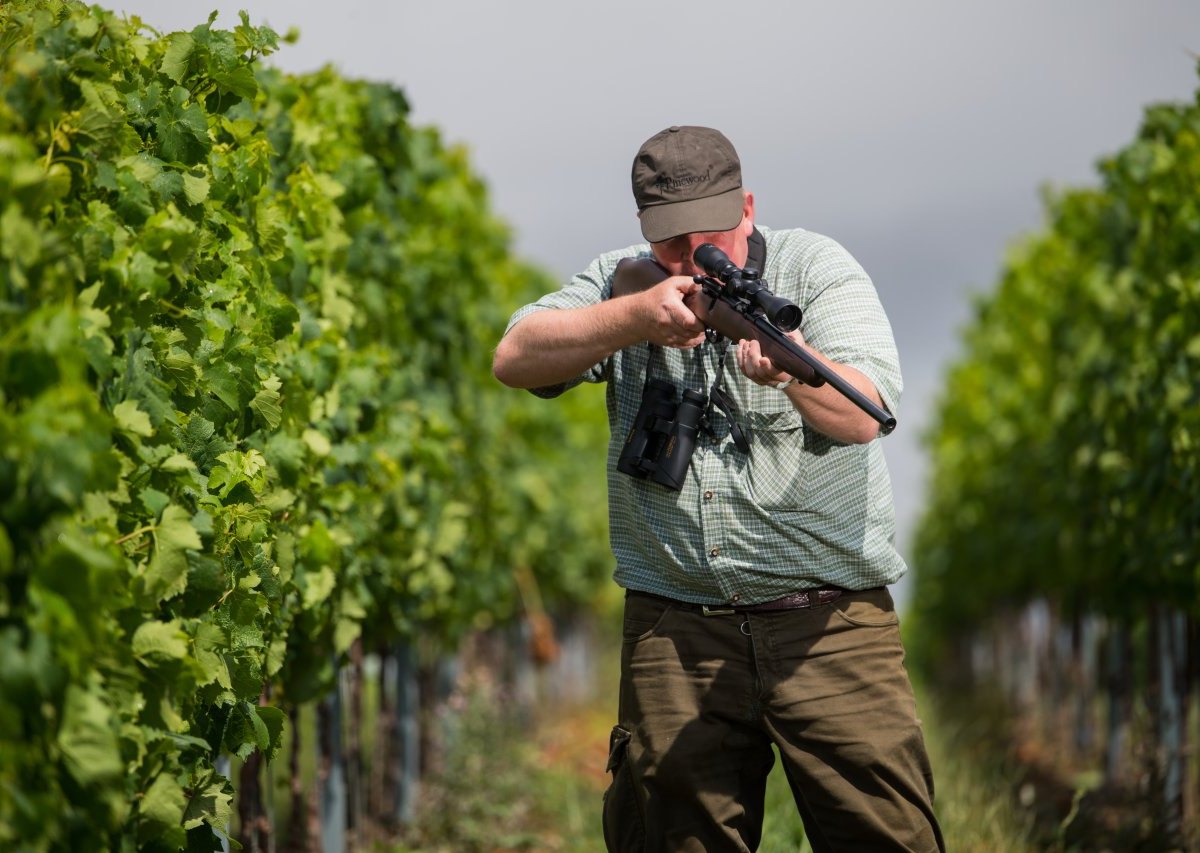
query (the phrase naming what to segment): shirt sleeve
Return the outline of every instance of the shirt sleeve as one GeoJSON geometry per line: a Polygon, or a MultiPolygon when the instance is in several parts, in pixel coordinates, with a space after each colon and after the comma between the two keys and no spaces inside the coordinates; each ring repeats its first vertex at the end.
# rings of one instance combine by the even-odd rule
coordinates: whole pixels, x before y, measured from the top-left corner
{"type": "Polygon", "coordinates": [[[870,277],[846,249],[832,239],[825,238],[811,255],[803,274],[805,299],[804,318],[801,329],[807,344],[833,361],[859,370],[873,383],[888,411],[896,416],[903,385],[897,349],[891,327],[870,277]]]}
{"type": "MultiPolygon", "coordinates": [[[[617,260],[628,252],[599,256],[582,272],[573,277],[564,287],[520,308],[511,316],[505,331],[505,335],[522,320],[535,313],[546,310],[582,308],[598,304],[611,296],[612,278],[617,260]]],[[[587,369],[578,376],[565,382],[529,390],[537,396],[545,398],[556,397],[585,381],[596,383],[608,380],[612,357],[587,369]]]]}

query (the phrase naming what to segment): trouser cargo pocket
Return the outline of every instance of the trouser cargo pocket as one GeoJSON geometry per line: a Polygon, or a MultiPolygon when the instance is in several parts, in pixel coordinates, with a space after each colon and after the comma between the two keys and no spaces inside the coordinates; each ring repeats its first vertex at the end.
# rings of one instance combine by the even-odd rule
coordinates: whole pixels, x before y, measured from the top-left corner
{"type": "Polygon", "coordinates": [[[604,796],[603,809],[603,828],[606,847],[613,853],[641,853],[645,848],[644,821],[628,756],[631,732],[619,726],[614,726],[610,736],[609,755],[606,770],[612,773],[612,781],[604,796]]]}

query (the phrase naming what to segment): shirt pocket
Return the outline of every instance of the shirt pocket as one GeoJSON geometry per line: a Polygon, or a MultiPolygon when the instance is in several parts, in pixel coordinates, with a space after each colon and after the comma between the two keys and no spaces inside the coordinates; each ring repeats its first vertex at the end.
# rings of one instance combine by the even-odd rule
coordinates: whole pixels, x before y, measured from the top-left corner
{"type": "Polygon", "coordinates": [[[786,410],[772,413],[752,413],[748,419],[751,430],[750,450],[747,468],[749,490],[754,503],[763,510],[799,510],[803,505],[805,482],[803,419],[795,409],[790,407],[786,410]]]}

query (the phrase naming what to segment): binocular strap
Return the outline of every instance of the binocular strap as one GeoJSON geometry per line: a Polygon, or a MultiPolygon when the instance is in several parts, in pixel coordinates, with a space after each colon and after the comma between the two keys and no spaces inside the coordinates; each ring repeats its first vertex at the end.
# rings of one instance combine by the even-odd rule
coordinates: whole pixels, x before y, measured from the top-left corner
{"type": "Polygon", "coordinates": [[[706,417],[706,422],[711,421],[714,406],[722,412],[730,426],[730,436],[737,448],[744,453],[748,453],[750,449],[750,434],[748,426],[744,431],[736,417],[739,410],[733,399],[724,389],[720,387],[724,372],[724,366],[729,350],[728,343],[720,356],[714,380],[709,391],[709,405],[706,417]]]}
{"type": "MultiPolygon", "coordinates": [[[[748,426],[743,430],[736,417],[739,410],[732,397],[721,387],[725,362],[729,349],[727,344],[719,359],[716,374],[709,392],[709,406],[705,421],[711,421],[713,405],[725,416],[730,428],[730,436],[738,450],[747,454],[750,449],[751,432],[748,426]]],[[[755,228],[748,239],[748,255],[746,266],[754,268],[761,273],[765,271],[766,247],[764,236],[755,228]]],[[[721,336],[709,329],[709,343],[717,343],[721,336]]],[[[711,435],[711,429],[706,422],[706,427],[711,435]]]]}

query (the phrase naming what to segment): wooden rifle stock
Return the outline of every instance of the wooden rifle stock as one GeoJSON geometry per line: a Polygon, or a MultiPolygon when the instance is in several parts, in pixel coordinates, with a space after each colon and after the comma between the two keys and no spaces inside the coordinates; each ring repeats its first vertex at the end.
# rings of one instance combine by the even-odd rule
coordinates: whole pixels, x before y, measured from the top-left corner
{"type": "MultiPolygon", "coordinates": [[[[818,387],[827,383],[878,422],[885,436],[896,427],[896,419],[836,373],[829,370],[824,363],[788,337],[759,311],[743,311],[734,306],[738,300],[723,296],[721,282],[706,276],[700,277],[702,289],[684,299],[685,304],[707,327],[734,342],[746,339],[757,340],[763,353],[779,368],[807,385],[818,387]]],[[[612,295],[618,297],[645,290],[664,280],[671,275],[651,258],[625,258],[618,262],[613,280],[612,295]]]]}

